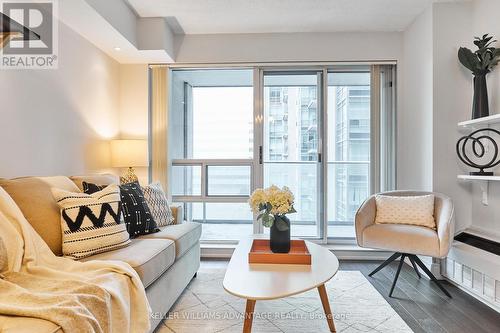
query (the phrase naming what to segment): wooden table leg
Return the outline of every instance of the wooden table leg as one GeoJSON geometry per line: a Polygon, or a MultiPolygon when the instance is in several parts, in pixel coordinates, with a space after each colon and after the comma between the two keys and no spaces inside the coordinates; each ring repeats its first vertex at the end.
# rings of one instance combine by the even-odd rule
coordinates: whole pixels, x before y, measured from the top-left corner
{"type": "Polygon", "coordinates": [[[335,333],[336,331],[335,325],[333,320],[333,316],[331,310],[326,289],[324,284],[320,286],[319,285],[318,289],[320,297],[326,317],[330,331],[335,333]]]}
{"type": "Polygon", "coordinates": [[[253,317],[256,300],[247,299],[245,313],[243,331],[243,333],[250,333],[252,328],[253,317]]]}

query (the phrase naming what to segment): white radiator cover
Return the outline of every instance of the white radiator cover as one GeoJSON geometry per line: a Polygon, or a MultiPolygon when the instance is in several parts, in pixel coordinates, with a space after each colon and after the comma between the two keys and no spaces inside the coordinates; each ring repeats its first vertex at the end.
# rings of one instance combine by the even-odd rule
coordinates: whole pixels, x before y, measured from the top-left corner
{"type": "Polygon", "coordinates": [[[498,312],[500,312],[500,256],[471,246],[460,242],[454,241],[447,258],[441,261],[441,275],[445,277],[451,282],[498,312]]]}

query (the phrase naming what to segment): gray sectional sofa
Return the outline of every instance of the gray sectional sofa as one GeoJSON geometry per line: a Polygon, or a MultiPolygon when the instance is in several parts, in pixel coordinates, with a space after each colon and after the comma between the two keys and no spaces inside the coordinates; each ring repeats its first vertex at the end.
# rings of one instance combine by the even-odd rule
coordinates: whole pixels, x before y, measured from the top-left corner
{"type": "MultiPolygon", "coordinates": [[[[133,239],[128,247],[88,257],[84,260],[120,260],[128,263],[138,273],[145,288],[147,297],[153,311],[151,319],[151,332],[154,330],[197,272],[200,264],[200,248],[201,224],[184,221],[182,208],[178,206],[171,206],[177,224],[160,228],[160,232],[133,239]]],[[[56,255],[61,255],[61,231],[59,209],[51,193],[51,188],[55,187],[70,191],[80,191],[82,181],[103,184],[119,183],[118,177],[110,175],[89,176],[67,177],[63,176],[47,177],[28,177],[12,179],[0,179],[0,186],[4,188],[15,201],[29,222],[45,241],[56,255]]],[[[0,332],[37,332],[41,333],[50,332],[62,332],[55,324],[39,319],[29,319],[20,317],[0,316],[0,332]]]]}

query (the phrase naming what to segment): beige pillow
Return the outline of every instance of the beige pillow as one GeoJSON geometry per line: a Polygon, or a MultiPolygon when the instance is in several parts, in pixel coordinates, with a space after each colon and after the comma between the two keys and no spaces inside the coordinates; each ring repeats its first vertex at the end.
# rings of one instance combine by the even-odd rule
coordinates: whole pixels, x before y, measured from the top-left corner
{"type": "Polygon", "coordinates": [[[68,177],[62,176],[56,176],[52,177],[27,177],[12,179],[0,179],[0,185],[12,198],[21,210],[23,215],[56,255],[62,255],[62,245],[60,215],[60,209],[53,197],[51,192],[51,188],[57,188],[72,192],[79,192],[78,188],[68,177]]]}
{"type": "Polygon", "coordinates": [[[434,229],[436,229],[436,225],[433,214],[434,212],[434,195],[415,196],[399,196],[377,195],[375,197],[377,209],[375,223],[380,224],[402,224],[422,226],[434,229]]]}
{"type": "Polygon", "coordinates": [[[120,180],[118,176],[110,174],[99,174],[97,175],[75,176],[70,176],[69,178],[77,185],[80,190],[80,191],[84,192],[83,186],[83,182],[91,183],[95,184],[104,185],[108,185],[113,184],[120,185],[120,180]]]}

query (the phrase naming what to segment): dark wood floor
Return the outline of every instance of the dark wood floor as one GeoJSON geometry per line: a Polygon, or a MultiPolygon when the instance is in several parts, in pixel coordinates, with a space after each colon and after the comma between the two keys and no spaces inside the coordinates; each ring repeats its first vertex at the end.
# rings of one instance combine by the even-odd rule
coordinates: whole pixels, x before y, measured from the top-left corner
{"type": "Polygon", "coordinates": [[[449,283],[442,281],[444,287],[449,291],[453,298],[449,299],[434,284],[424,277],[420,279],[409,265],[404,265],[392,298],[387,297],[398,265],[394,262],[389,266],[381,270],[372,277],[368,277],[369,273],[382,262],[366,261],[341,261],[340,269],[345,270],[354,270],[361,271],[386,300],[405,321],[414,332],[448,332],[452,333],[459,332],[473,333],[490,332],[500,333],[500,314],[485,305],[449,283]]]}

